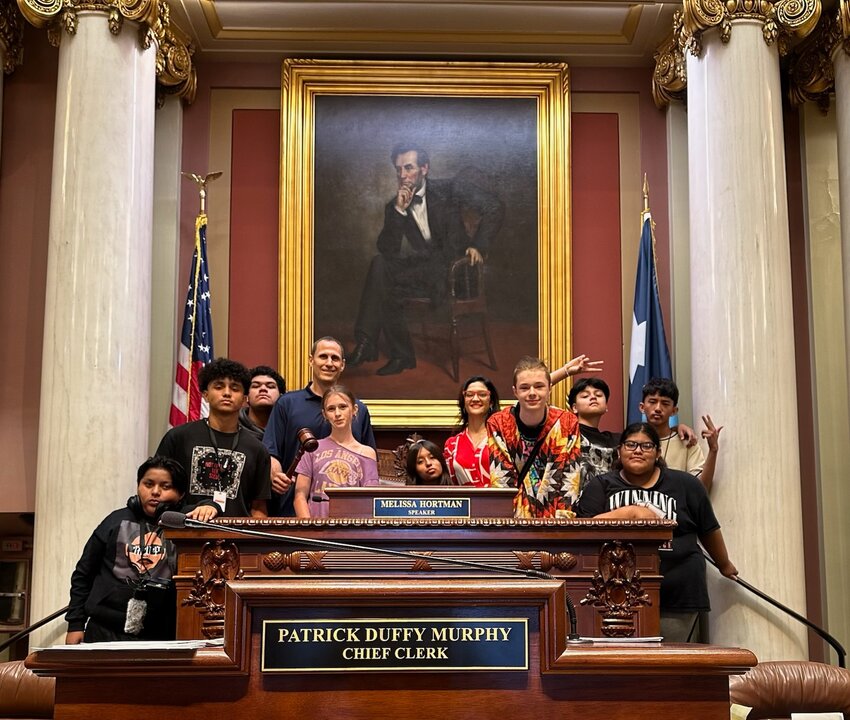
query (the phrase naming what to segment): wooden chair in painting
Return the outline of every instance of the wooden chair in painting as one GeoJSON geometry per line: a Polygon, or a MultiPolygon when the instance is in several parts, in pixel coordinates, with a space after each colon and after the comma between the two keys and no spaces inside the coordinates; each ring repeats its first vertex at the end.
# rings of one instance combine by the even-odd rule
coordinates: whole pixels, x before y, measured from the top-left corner
{"type": "Polygon", "coordinates": [[[453,381],[458,382],[461,353],[461,343],[476,338],[483,344],[482,350],[486,351],[490,369],[498,370],[489,329],[485,284],[485,263],[472,264],[465,257],[454,262],[449,269],[447,281],[448,299],[444,308],[438,308],[436,313],[430,298],[422,297],[408,298],[405,303],[412,319],[419,318],[420,336],[428,353],[432,347],[444,348],[448,339],[450,374],[453,381]],[[474,334],[466,331],[472,323],[474,334]]]}

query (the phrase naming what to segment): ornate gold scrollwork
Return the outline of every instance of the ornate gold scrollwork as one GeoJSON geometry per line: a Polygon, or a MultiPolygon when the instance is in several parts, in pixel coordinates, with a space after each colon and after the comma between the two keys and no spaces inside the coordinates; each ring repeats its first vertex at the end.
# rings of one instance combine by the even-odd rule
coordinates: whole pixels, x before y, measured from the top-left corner
{"type": "Polygon", "coordinates": [[[176,95],[191,103],[195,95],[197,82],[196,71],[192,62],[193,49],[188,41],[172,24],[167,0],[17,0],[18,6],[26,19],[35,27],[47,29],[49,42],[56,47],[60,44],[62,30],[72,35],[77,31],[79,12],[106,12],[110,33],[119,35],[126,20],[140,25],[139,42],[143,49],[149,48],[152,43],[156,43],[156,71],[158,83],[158,101],[160,105],[165,95],[176,95]]]}
{"type": "Polygon", "coordinates": [[[0,44],[4,51],[4,58],[3,71],[8,74],[13,72],[15,68],[21,65],[23,49],[23,24],[21,16],[13,0],[0,0],[0,44]]]}
{"type": "Polygon", "coordinates": [[[731,36],[733,20],[746,19],[761,21],[764,41],[769,45],[777,42],[780,54],[788,54],[791,37],[804,38],[814,29],[820,17],[822,8],[821,0],[725,0],[683,0],[684,20],[685,31],[691,39],[687,47],[697,57],[701,51],[701,34],[712,28],[719,28],[721,41],[726,44],[731,36]]]}
{"type": "Polygon", "coordinates": [[[685,32],[682,12],[678,10],[674,13],[672,33],[654,53],[655,67],[653,72],[652,89],[654,102],[658,108],[663,108],[675,101],[684,101],[686,96],[687,75],[684,48],[688,38],[685,32]]]}
{"type": "Polygon", "coordinates": [[[794,105],[799,105],[809,101],[815,102],[824,114],[829,110],[830,96],[834,89],[834,68],[832,56],[836,46],[844,42],[841,31],[838,14],[823,16],[814,32],[801,44],[792,53],[788,69],[789,81],[789,98],[794,105]]]}

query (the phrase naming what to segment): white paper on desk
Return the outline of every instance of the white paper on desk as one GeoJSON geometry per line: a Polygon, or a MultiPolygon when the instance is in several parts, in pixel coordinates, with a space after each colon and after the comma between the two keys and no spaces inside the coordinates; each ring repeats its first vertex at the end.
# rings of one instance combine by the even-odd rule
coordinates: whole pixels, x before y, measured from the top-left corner
{"type": "Polygon", "coordinates": [[[213,640],[185,640],[163,641],[115,641],[91,643],[83,643],[71,645],[56,645],[45,648],[35,648],[35,650],[54,650],[78,652],[83,651],[111,651],[144,650],[176,651],[195,650],[210,647],[223,646],[223,638],[213,640]]]}
{"type": "Polygon", "coordinates": [[[827,712],[825,713],[791,713],[791,720],[844,720],[844,716],[842,712],[827,712]]]}

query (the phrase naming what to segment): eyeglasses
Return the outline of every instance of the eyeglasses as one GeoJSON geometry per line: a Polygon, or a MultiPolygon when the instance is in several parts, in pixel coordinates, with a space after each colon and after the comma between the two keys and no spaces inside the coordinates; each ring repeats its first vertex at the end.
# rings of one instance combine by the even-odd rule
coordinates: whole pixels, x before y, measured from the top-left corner
{"type": "Polygon", "coordinates": [[[491,394],[490,391],[484,390],[486,391],[464,391],[464,399],[472,399],[476,398],[485,399],[489,398],[491,394]]]}
{"type": "Polygon", "coordinates": [[[642,451],[649,452],[657,448],[654,443],[649,441],[645,442],[639,442],[628,440],[623,442],[623,447],[630,451],[635,452],[639,447],[642,451]]]}

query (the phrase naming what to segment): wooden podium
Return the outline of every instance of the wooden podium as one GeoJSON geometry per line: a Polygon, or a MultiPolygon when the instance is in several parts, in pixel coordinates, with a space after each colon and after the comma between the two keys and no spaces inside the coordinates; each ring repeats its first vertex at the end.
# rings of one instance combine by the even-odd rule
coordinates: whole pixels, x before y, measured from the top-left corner
{"type": "Polygon", "coordinates": [[[246,538],[218,529],[168,531],[178,546],[178,634],[185,639],[224,634],[224,646],[191,651],[41,651],[30,656],[26,665],[38,673],[57,677],[56,718],[179,718],[183,720],[291,718],[500,718],[512,715],[603,720],[724,719],[729,717],[728,676],[757,664],[750,651],[699,645],[638,644],[568,645],[567,590],[579,608],[581,634],[599,635],[604,622],[608,632],[628,632],[630,621],[637,636],[658,634],[658,545],[671,537],[671,524],[665,521],[627,522],[495,519],[425,520],[361,518],[317,520],[222,520],[220,526],[269,530],[288,539],[246,538]],[[440,556],[547,571],[554,579],[515,578],[441,565],[440,556]],[[412,550],[429,559],[386,558],[359,551],[316,549],[316,539],[412,550]]]}
{"type": "Polygon", "coordinates": [[[185,720],[287,718],[361,718],[390,717],[401,720],[437,717],[443,720],[521,716],[593,720],[726,720],[729,716],[728,674],[743,672],[757,661],[747,650],[694,645],[567,646],[564,586],[556,580],[364,580],[286,580],[239,580],[227,585],[224,647],[187,652],[42,651],[30,656],[26,664],[36,672],[57,677],[56,720],[102,718],[179,718],[185,720]],[[363,620],[403,622],[407,618],[491,618],[527,624],[526,669],[346,671],[263,672],[262,631],[267,622],[343,619],[355,616],[363,620]]]}

